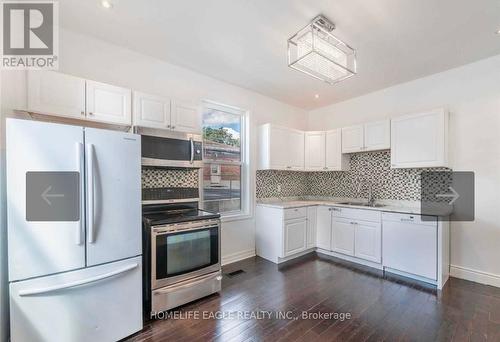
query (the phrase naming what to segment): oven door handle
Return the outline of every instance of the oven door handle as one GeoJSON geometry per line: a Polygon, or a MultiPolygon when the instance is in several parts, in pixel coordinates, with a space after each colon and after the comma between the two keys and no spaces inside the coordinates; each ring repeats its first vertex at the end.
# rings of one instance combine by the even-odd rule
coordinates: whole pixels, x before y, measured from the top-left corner
{"type": "Polygon", "coordinates": [[[190,164],[193,164],[194,160],[194,142],[192,137],[189,138],[190,144],[190,164]]]}
{"type": "Polygon", "coordinates": [[[183,232],[185,232],[201,230],[216,228],[219,229],[220,227],[220,225],[205,225],[207,226],[191,227],[187,228],[183,228],[172,230],[165,231],[153,232],[154,235],[157,236],[176,233],[183,232]]]}
{"type": "Polygon", "coordinates": [[[212,278],[216,278],[218,281],[222,280],[222,275],[219,273],[215,275],[211,274],[198,278],[198,280],[194,281],[187,280],[185,284],[169,286],[163,289],[157,290],[154,291],[155,295],[158,295],[167,293],[171,292],[175,290],[176,291],[181,289],[188,288],[206,281],[207,280],[212,278]]]}

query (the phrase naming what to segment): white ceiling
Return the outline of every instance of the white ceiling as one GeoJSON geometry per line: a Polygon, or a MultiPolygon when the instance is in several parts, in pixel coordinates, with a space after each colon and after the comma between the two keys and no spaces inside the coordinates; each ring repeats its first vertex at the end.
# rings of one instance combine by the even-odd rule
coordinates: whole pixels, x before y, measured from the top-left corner
{"type": "Polygon", "coordinates": [[[114,6],[111,10],[103,9],[100,0],[60,0],[60,20],[63,27],[99,38],[191,69],[305,109],[316,108],[481,59],[500,53],[500,35],[494,34],[500,27],[500,0],[190,0],[111,0],[114,6]],[[287,67],[286,40],[320,12],[336,23],[337,28],[333,33],[358,50],[358,75],[350,79],[333,86],[321,82],[287,67]],[[319,99],[315,99],[314,94],[320,94],[319,99]]]}

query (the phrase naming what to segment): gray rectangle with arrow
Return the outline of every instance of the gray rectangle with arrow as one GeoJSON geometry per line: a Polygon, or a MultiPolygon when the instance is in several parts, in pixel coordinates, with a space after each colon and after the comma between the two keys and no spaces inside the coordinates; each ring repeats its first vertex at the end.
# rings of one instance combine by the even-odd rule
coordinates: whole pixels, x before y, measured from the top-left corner
{"type": "Polygon", "coordinates": [[[440,220],[449,221],[474,221],[475,211],[474,197],[475,198],[474,172],[468,171],[424,171],[421,175],[421,211],[422,215],[438,216],[440,220]]]}
{"type": "Polygon", "coordinates": [[[80,221],[80,177],[79,172],[26,172],[26,221],[80,221]]]}

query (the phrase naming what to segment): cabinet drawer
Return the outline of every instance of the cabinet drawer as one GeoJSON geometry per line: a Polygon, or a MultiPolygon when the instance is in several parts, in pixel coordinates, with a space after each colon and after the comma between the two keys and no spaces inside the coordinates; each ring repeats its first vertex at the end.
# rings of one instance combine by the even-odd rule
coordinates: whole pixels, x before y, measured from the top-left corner
{"type": "Polygon", "coordinates": [[[284,219],[287,220],[293,219],[304,218],[307,216],[307,207],[302,207],[300,208],[296,208],[284,209],[284,219]]]}
{"type": "Polygon", "coordinates": [[[360,220],[374,222],[381,222],[381,212],[373,210],[369,210],[357,209],[341,207],[333,207],[332,212],[334,217],[351,219],[356,220],[360,220]]]}
{"type": "Polygon", "coordinates": [[[421,225],[436,226],[437,222],[437,218],[433,216],[428,216],[412,214],[389,213],[383,213],[382,216],[383,221],[393,222],[412,223],[421,225]]]}

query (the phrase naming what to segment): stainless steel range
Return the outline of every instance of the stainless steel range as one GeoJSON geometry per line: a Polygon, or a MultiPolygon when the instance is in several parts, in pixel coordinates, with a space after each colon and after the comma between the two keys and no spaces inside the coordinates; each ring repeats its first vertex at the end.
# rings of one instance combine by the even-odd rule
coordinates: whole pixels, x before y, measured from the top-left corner
{"type": "Polygon", "coordinates": [[[171,309],[221,290],[220,233],[220,215],[198,209],[198,188],[155,188],[153,189],[143,189],[143,240],[145,273],[144,286],[145,314],[150,317],[159,312],[171,309]]]}

